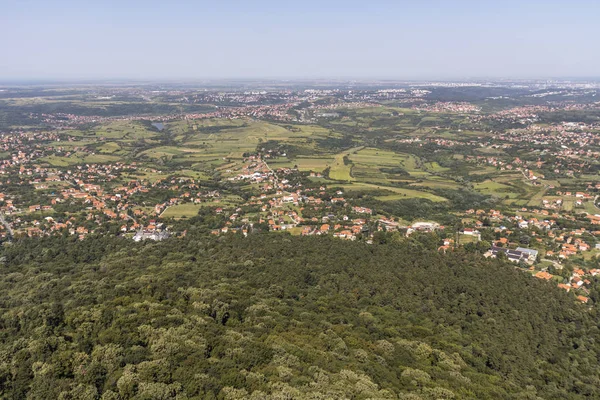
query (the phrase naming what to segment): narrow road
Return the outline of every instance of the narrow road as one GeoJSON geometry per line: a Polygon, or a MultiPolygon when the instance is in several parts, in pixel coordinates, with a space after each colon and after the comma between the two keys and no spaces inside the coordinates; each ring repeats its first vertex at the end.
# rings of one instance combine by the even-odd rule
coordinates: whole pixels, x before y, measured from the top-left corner
{"type": "MultiPolygon", "coordinates": [[[[277,189],[279,183],[279,179],[275,171],[269,166],[267,162],[263,159],[263,162],[269,171],[273,174],[274,180],[274,187],[277,189]]],[[[282,189],[282,193],[285,195],[291,195],[291,193],[287,191],[283,190],[282,189]]]]}
{"type": "Polygon", "coordinates": [[[170,206],[166,206],[164,210],[159,214],[157,218],[162,218],[163,214],[168,210],[170,206]]]}
{"type": "Polygon", "coordinates": [[[12,228],[9,223],[5,220],[4,215],[3,213],[0,213],[0,223],[5,227],[11,238],[15,237],[14,236],[14,232],[12,229],[12,228]]]}

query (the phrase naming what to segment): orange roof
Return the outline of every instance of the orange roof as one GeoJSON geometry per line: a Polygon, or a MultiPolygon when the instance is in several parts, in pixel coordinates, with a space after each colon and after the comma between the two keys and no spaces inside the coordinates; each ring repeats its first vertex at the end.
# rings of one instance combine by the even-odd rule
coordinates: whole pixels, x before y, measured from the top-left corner
{"type": "Polygon", "coordinates": [[[541,271],[536,274],[535,273],[535,277],[542,279],[549,280],[552,278],[552,275],[547,272],[543,271],[541,271]]]}

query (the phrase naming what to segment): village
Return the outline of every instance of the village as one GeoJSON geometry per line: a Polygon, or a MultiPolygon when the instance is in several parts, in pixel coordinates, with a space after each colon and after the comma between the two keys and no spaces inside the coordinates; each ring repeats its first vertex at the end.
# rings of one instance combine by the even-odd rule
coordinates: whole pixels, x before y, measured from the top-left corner
{"type": "MultiPolygon", "coordinates": [[[[259,232],[278,232],[303,236],[330,236],[343,240],[373,243],[383,234],[402,238],[421,233],[434,235],[439,241],[439,252],[448,253],[466,248],[492,258],[505,258],[537,278],[555,282],[558,287],[576,293],[580,301],[586,302],[591,278],[599,274],[600,234],[600,184],[597,178],[600,141],[600,124],[585,122],[544,122],[546,113],[597,109],[598,105],[557,104],[550,106],[523,106],[488,114],[469,102],[425,101],[431,90],[414,88],[369,90],[309,89],[294,91],[263,91],[189,93],[176,91],[150,93],[142,91],[135,95],[172,97],[192,103],[214,103],[210,111],[159,115],[148,119],[147,115],[107,116],[58,113],[31,114],[53,129],[14,129],[0,134],[0,240],[9,241],[16,238],[67,235],[83,240],[91,235],[116,235],[135,241],[159,241],[184,236],[199,214],[212,216],[208,232],[213,235],[248,235],[259,232]],[[194,154],[232,139],[218,139],[220,129],[265,129],[265,139],[271,130],[286,128],[286,134],[300,135],[308,124],[322,124],[336,140],[350,126],[379,118],[389,121],[405,118],[426,118],[443,122],[442,114],[467,123],[474,129],[481,124],[507,124],[508,128],[472,131],[435,124],[416,129],[413,135],[391,133],[372,145],[385,148],[409,180],[387,180],[371,195],[358,189],[370,188],[368,178],[360,180],[353,190],[354,172],[366,167],[353,164],[353,159],[365,159],[379,148],[360,146],[356,138],[347,142],[354,154],[333,151],[319,168],[293,165],[299,161],[318,162],[287,155],[283,149],[298,145],[247,137],[253,144],[235,152],[227,149],[198,164],[190,164],[182,157],[180,168],[171,156],[177,146],[167,145],[172,138],[160,132],[164,126],[183,126],[183,135],[208,135],[181,154],[194,154]],[[441,192],[431,191],[437,187],[466,186],[470,191],[488,197],[493,207],[453,209],[451,215],[461,223],[448,225],[435,218],[409,218],[389,212],[378,199],[401,199],[405,196],[446,201],[441,192]],[[447,152],[465,173],[432,161],[425,162],[430,155],[447,152]],[[404,109],[387,109],[379,103],[392,101],[412,106],[404,109]],[[344,174],[332,175],[330,168],[341,161],[344,174]],[[88,127],[108,127],[97,133],[88,127]],[[265,119],[282,125],[267,125],[265,119]],[[408,161],[394,158],[398,153],[408,161]],[[157,146],[157,156],[149,157],[157,146]]],[[[369,172],[386,160],[375,160],[369,172]]]]}

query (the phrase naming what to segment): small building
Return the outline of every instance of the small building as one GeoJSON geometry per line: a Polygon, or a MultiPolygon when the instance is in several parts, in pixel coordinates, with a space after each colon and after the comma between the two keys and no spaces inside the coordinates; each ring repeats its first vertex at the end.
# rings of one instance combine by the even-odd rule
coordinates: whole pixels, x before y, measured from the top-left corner
{"type": "Polygon", "coordinates": [[[169,232],[165,231],[158,231],[140,230],[134,235],[133,240],[137,242],[144,240],[148,240],[161,241],[170,237],[169,232]]]}
{"type": "Polygon", "coordinates": [[[529,254],[518,250],[514,250],[495,246],[492,246],[487,255],[495,259],[499,253],[504,253],[510,261],[515,262],[529,262],[529,254]]]}
{"type": "Polygon", "coordinates": [[[538,254],[538,250],[531,249],[527,248],[517,247],[517,249],[516,250],[527,254],[530,261],[534,263],[537,258],[538,254]]]}

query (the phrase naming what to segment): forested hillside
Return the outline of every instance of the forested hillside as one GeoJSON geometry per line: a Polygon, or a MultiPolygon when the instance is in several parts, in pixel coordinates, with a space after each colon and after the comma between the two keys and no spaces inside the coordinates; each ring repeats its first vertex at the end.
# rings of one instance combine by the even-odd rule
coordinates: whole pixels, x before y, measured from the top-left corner
{"type": "Polygon", "coordinates": [[[326,238],[306,238],[258,233],[247,238],[236,236],[172,239],[162,242],[135,243],[118,238],[90,237],[82,241],[59,237],[21,241],[2,248],[0,257],[0,389],[2,399],[469,399],[567,399],[600,398],[598,356],[600,341],[596,312],[574,302],[573,297],[550,284],[530,277],[502,260],[489,261],[476,254],[459,251],[447,255],[436,253],[437,240],[430,235],[370,245],[326,238]]]}

